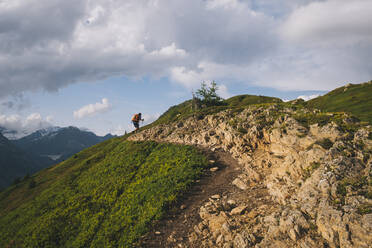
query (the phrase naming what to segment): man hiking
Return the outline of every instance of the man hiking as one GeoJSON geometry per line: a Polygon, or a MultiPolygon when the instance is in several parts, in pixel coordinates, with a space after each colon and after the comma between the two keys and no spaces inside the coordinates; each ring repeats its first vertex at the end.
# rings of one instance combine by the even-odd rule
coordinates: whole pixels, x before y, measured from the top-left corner
{"type": "Polygon", "coordinates": [[[141,115],[143,114],[139,113],[134,115],[133,114],[132,121],[132,122],[135,128],[135,130],[136,132],[139,128],[139,123],[140,121],[144,121],[144,119],[142,119],[141,115]]]}

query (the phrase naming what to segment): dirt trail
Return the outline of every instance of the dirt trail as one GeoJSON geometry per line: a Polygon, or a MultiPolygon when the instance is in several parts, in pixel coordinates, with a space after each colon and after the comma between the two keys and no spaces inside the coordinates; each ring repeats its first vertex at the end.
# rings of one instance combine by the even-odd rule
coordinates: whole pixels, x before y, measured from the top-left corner
{"type": "Polygon", "coordinates": [[[175,239],[183,243],[183,241],[187,241],[189,232],[194,226],[200,222],[199,211],[200,206],[209,199],[210,196],[218,194],[220,195],[224,195],[238,190],[231,183],[234,178],[239,174],[241,168],[235,160],[228,153],[219,151],[213,152],[203,149],[205,154],[209,160],[213,160],[216,162],[210,167],[216,167],[220,168],[216,172],[212,172],[208,169],[203,176],[168,212],[159,222],[155,223],[152,229],[139,243],[139,247],[169,247],[167,243],[168,237],[172,234],[175,239]],[[155,233],[160,231],[160,236],[155,233]],[[181,209],[184,204],[185,209],[181,209]]]}
{"type": "MultiPolygon", "coordinates": [[[[232,181],[242,172],[242,168],[235,159],[233,159],[229,153],[220,151],[212,152],[203,148],[204,152],[210,160],[216,161],[211,167],[219,167],[218,171],[212,172],[208,169],[203,176],[168,212],[159,222],[155,223],[150,232],[143,237],[138,244],[138,247],[201,247],[201,240],[195,242],[191,245],[188,238],[191,231],[193,231],[194,226],[201,222],[199,214],[199,210],[201,206],[210,200],[210,197],[217,194],[224,198],[233,199],[239,202],[243,202],[248,205],[250,210],[268,203],[268,194],[266,189],[261,185],[252,186],[248,191],[243,191],[232,185],[232,181]],[[169,241],[170,235],[173,241],[169,241]]],[[[247,225],[249,225],[249,220],[241,220],[247,225]]]]}

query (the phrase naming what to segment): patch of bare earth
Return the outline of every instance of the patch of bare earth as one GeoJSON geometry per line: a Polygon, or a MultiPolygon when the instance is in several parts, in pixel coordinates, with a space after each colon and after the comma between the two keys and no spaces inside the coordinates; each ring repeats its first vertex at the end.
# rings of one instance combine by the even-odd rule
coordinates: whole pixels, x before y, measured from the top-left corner
{"type": "MultiPolygon", "coordinates": [[[[200,216],[199,212],[201,207],[209,201],[223,201],[232,200],[247,207],[245,211],[251,211],[261,206],[267,206],[269,199],[266,188],[262,184],[248,185],[248,190],[242,190],[233,185],[232,182],[238,175],[242,173],[242,167],[233,159],[229,153],[220,151],[212,152],[208,150],[204,150],[209,160],[212,160],[210,166],[205,172],[202,178],[196,182],[194,186],[175,204],[161,220],[155,223],[149,233],[142,237],[136,246],[141,247],[194,247],[213,246],[213,244],[206,244],[206,240],[209,240],[208,235],[212,235],[210,232],[205,235],[190,241],[190,234],[194,232],[195,227],[203,221],[200,216]],[[218,168],[218,171],[213,171],[214,166],[218,168]]],[[[239,221],[239,223],[230,223],[231,228],[243,224],[248,226],[255,216],[251,216],[252,218],[240,216],[243,218],[233,219],[233,222],[239,221]]]]}

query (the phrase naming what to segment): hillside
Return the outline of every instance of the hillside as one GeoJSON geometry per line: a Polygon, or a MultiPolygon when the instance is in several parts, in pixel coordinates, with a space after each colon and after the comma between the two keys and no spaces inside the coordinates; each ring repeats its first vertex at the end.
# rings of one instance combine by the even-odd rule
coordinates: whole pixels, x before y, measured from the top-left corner
{"type": "Polygon", "coordinates": [[[68,158],[74,154],[84,149],[108,139],[114,137],[110,135],[102,137],[96,135],[92,132],[82,130],[78,128],[70,126],[71,127],[59,128],[56,127],[48,130],[39,130],[29,135],[17,140],[11,141],[18,147],[34,155],[46,158],[46,163],[41,165],[43,168],[60,162],[68,158]]]}
{"type": "Polygon", "coordinates": [[[363,121],[370,122],[368,123],[372,124],[372,80],[371,82],[360,84],[350,84],[336,89],[330,92],[323,96],[318,97],[307,102],[307,106],[311,108],[316,108],[324,111],[341,112],[347,112],[351,113],[358,118],[363,121]]]}
{"type": "Polygon", "coordinates": [[[203,146],[215,151],[223,151],[229,153],[239,162],[238,175],[228,181],[225,189],[217,195],[213,192],[201,201],[192,213],[181,215],[175,223],[182,223],[177,226],[166,220],[156,227],[165,235],[155,235],[151,232],[143,239],[142,247],[279,247],[372,247],[372,215],[372,128],[343,113],[322,113],[304,108],[302,102],[298,104],[288,103],[254,105],[242,110],[227,110],[200,118],[192,117],[172,123],[159,125],[130,136],[130,140],[147,140],[203,146]],[[170,226],[179,232],[174,232],[165,227],[170,226]],[[186,231],[180,231],[182,226],[186,231]]]}
{"type": "Polygon", "coordinates": [[[34,173],[43,168],[40,164],[45,163],[43,159],[26,153],[14,145],[0,133],[0,189],[10,185],[16,178],[21,178],[29,174],[34,173]]]}
{"type": "Polygon", "coordinates": [[[218,113],[219,112],[228,109],[235,109],[240,110],[253,104],[278,103],[282,102],[282,100],[278,98],[273,97],[250,95],[238,95],[222,101],[219,105],[215,106],[206,107],[198,110],[193,109],[193,104],[192,100],[189,100],[177,105],[171,107],[164,113],[154,122],[145,128],[155,126],[161,124],[168,124],[172,122],[181,120],[189,117],[194,116],[201,118],[208,114],[218,113]]]}
{"type": "Polygon", "coordinates": [[[307,108],[303,101],[284,103],[279,99],[259,96],[242,95],[227,99],[218,105],[193,110],[192,101],[187,101],[168,110],[155,122],[123,137],[111,139],[84,150],[58,165],[43,170],[0,193],[0,246],[19,247],[254,247],[260,248],[273,247],[371,247],[372,241],[372,128],[345,112],[324,112],[307,108]]]}
{"type": "Polygon", "coordinates": [[[44,170],[21,182],[9,188],[0,194],[0,247],[41,247],[128,247],[148,229],[148,223],[161,217],[169,204],[176,200],[178,195],[185,191],[193,180],[197,179],[206,165],[206,159],[194,148],[187,146],[160,144],[152,142],[129,142],[122,138],[114,138],[79,153],[65,162],[44,170]]]}

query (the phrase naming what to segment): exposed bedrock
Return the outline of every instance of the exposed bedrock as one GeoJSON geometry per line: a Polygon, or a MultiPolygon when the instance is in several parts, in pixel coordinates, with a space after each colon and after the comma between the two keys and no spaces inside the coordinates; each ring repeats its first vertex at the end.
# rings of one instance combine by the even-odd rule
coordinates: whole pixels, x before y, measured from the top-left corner
{"type": "Polygon", "coordinates": [[[225,111],[202,118],[191,118],[167,125],[160,125],[140,132],[131,136],[130,140],[149,140],[205,146],[213,151],[219,149],[230,153],[240,164],[242,173],[230,183],[239,188],[238,193],[208,199],[199,207],[200,222],[190,233],[188,241],[178,242],[170,239],[169,244],[175,247],[300,247],[372,247],[372,213],[371,184],[372,144],[369,126],[361,127],[350,132],[331,121],[325,124],[305,125],[294,118],[298,113],[291,109],[281,109],[275,105],[268,107],[252,107],[239,112],[225,111]]]}

